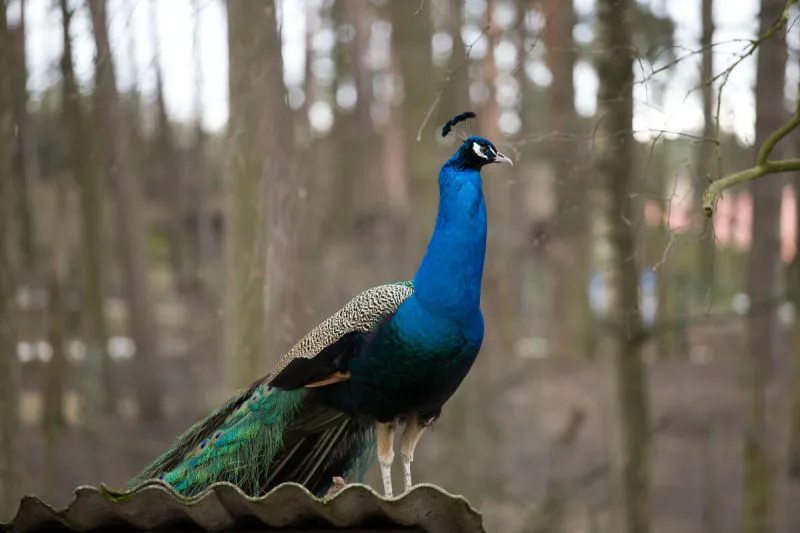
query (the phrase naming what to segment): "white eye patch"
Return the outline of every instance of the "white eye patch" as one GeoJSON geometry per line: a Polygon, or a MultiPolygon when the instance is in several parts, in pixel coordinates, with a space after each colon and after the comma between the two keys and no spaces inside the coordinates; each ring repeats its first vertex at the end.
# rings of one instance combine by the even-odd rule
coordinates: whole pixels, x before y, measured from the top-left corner
{"type": "Polygon", "coordinates": [[[472,146],[474,152],[480,157],[484,159],[489,159],[488,156],[483,153],[481,145],[475,142],[472,146]]]}

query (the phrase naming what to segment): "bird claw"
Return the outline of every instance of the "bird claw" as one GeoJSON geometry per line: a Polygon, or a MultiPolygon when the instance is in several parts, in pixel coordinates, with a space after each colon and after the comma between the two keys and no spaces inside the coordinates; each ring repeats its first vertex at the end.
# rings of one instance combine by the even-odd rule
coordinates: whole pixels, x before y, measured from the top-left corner
{"type": "Polygon", "coordinates": [[[345,480],[341,477],[335,476],[332,478],[333,484],[328,490],[325,495],[325,498],[329,498],[333,496],[343,489],[346,485],[345,480]]]}

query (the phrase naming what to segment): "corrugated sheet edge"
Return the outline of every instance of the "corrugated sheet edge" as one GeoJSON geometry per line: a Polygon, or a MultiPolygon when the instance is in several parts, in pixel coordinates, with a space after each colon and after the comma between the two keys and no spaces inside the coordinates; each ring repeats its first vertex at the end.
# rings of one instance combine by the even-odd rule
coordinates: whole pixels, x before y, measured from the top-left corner
{"type": "Polygon", "coordinates": [[[293,483],[280,485],[262,497],[250,497],[230,483],[216,483],[199,495],[189,498],[180,495],[160,480],[150,480],[130,491],[117,491],[102,485],[98,488],[89,486],[78,487],[72,502],[65,508],[55,509],[34,496],[24,496],[16,516],[10,523],[0,525],[0,529],[9,533],[26,533],[47,524],[60,524],[78,532],[109,525],[126,525],[146,530],[160,528],[176,522],[191,522],[201,528],[212,531],[230,528],[238,521],[254,519],[269,527],[282,528],[315,522],[341,527],[356,526],[370,520],[380,519],[402,526],[419,526],[433,533],[467,532],[484,533],[481,514],[463,496],[455,496],[434,485],[426,484],[417,485],[410,491],[394,498],[384,498],[368,486],[361,484],[349,485],[330,498],[316,498],[301,485],[293,483]]]}

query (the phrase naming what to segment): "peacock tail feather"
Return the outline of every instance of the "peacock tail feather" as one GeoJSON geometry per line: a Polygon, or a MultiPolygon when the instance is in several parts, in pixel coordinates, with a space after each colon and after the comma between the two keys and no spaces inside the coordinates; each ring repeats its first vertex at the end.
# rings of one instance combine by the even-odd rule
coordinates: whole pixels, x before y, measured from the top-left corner
{"type": "Polygon", "coordinates": [[[196,495],[215,482],[225,481],[234,484],[250,495],[264,494],[282,482],[290,481],[299,482],[318,495],[324,494],[336,476],[359,482],[375,460],[374,425],[323,405],[315,399],[313,390],[302,387],[318,374],[331,373],[330,358],[349,357],[357,344],[346,339],[368,334],[381,320],[392,314],[413,291],[413,283],[408,281],[383,285],[364,291],[301,339],[278,364],[271,374],[255,381],[247,390],[232,398],[217,410],[191,427],[177,439],[174,445],[129,482],[129,489],[151,478],[161,478],[184,496],[196,495]]]}

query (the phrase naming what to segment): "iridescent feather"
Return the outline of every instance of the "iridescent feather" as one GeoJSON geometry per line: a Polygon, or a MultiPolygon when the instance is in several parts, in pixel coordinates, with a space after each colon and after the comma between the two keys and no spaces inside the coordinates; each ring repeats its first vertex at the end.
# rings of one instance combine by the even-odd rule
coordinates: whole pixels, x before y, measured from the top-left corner
{"type": "Polygon", "coordinates": [[[374,433],[372,424],[365,424],[317,402],[309,395],[313,392],[303,387],[280,390],[271,386],[273,381],[301,381],[310,373],[329,371],[327,361],[321,361],[315,368],[314,359],[349,334],[368,333],[413,293],[413,282],[399,282],[379,286],[363,292],[301,339],[276,366],[272,373],[255,381],[248,390],[232,398],[219,409],[193,426],[178,438],[174,446],[128,483],[132,487],[152,478],[162,479],[182,494],[189,496],[197,494],[214,482],[226,481],[238,486],[251,495],[263,494],[284,480],[300,482],[317,494],[324,494],[335,474],[352,481],[360,480],[374,459],[374,433]]]}

